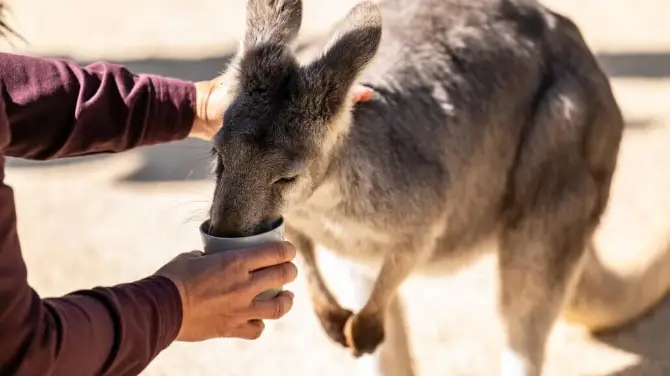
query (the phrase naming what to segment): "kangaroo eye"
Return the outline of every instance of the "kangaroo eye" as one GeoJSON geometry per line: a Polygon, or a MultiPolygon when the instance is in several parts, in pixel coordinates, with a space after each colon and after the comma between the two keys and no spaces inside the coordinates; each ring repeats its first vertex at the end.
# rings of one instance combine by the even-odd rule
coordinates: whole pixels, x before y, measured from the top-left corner
{"type": "Polygon", "coordinates": [[[297,180],[298,176],[296,174],[296,176],[281,178],[276,181],[275,180],[275,184],[289,184],[293,183],[297,180]]]}

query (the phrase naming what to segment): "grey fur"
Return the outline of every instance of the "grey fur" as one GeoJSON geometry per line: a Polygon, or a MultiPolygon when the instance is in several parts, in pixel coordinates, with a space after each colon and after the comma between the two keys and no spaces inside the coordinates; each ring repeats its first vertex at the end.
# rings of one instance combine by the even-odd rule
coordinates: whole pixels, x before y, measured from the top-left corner
{"type": "Polygon", "coordinates": [[[289,44],[295,38],[301,6],[298,0],[249,0],[248,9],[264,9],[249,13],[248,25],[278,34],[248,37],[226,76],[231,103],[224,115],[225,124],[214,140],[217,162],[217,185],[211,212],[211,232],[221,235],[243,235],[263,230],[283,214],[291,237],[301,251],[316,312],[330,337],[351,349],[356,356],[375,352],[384,339],[384,323],[398,287],[412,272],[445,273],[489,250],[499,251],[501,287],[501,311],[507,335],[507,353],[503,360],[503,375],[540,375],[547,336],[577,278],[585,250],[606,206],[624,123],[606,78],[572,21],[530,0],[387,0],[378,6],[370,2],[359,3],[332,32],[332,38],[317,46],[322,53],[296,58],[289,44]],[[315,250],[317,244],[376,271],[368,301],[356,315],[341,307],[326,287],[317,266],[315,250]],[[351,109],[352,87],[359,82],[376,90],[373,100],[351,109]]]}

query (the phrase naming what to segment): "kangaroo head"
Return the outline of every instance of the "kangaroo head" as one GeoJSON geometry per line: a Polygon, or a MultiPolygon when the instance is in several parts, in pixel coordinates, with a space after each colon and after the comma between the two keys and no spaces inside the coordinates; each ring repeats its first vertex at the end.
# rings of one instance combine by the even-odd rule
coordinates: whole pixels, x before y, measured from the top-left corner
{"type": "Polygon", "coordinates": [[[221,236],[243,236],[266,230],[278,220],[286,208],[307,198],[323,178],[332,152],[339,140],[348,130],[355,83],[375,55],[381,38],[381,16],[377,6],[369,2],[362,2],[355,6],[339,24],[320,57],[305,64],[299,63],[290,45],[297,35],[301,22],[302,5],[300,0],[248,0],[246,27],[237,55],[224,75],[228,104],[224,114],[225,124],[213,139],[213,148],[216,158],[216,186],[210,214],[210,233],[221,236]]]}

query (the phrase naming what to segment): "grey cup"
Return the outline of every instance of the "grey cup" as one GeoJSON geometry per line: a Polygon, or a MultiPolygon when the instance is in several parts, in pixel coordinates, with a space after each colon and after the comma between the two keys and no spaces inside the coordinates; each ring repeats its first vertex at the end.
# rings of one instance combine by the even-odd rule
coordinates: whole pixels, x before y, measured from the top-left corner
{"type": "MultiPolygon", "coordinates": [[[[213,253],[248,248],[266,243],[284,240],[284,223],[282,218],[272,230],[262,233],[244,237],[216,237],[208,234],[205,229],[208,225],[207,221],[202,223],[199,227],[205,253],[213,253]]],[[[283,289],[283,286],[279,286],[261,293],[255,298],[258,300],[267,300],[275,298],[283,289]]]]}

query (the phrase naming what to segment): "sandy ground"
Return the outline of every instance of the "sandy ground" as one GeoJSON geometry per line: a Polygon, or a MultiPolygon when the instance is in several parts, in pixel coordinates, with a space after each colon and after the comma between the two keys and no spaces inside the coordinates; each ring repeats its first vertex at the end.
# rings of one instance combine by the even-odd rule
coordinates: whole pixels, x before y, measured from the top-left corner
{"type": "MultiPolygon", "coordinates": [[[[208,173],[208,160],[205,143],[191,140],[119,154],[41,164],[12,160],[6,179],[16,190],[20,232],[31,283],[43,296],[57,296],[72,290],[133,280],[153,272],[177,253],[200,247],[196,226],[204,216],[212,186],[208,173]]],[[[610,76],[628,123],[614,189],[613,202],[601,239],[621,269],[638,255],[658,249],[670,233],[670,174],[664,164],[670,162],[670,22],[670,4],[665,0],[554,0],[544,2],[574,18],[610,76]]],[[[11,21],[31,44],[2,45],[3,50],[75,58],[82,62],[101,59],[118,61],[138,72],[160,73],[193,80],[207,78],[219,71],[242,26],[243,0],[201,0],[193,3],[182,0],[61,0],[55,3],[41,0],[13,0],[11,21]]],[[[415,351],[421,375],[495,375],[502,338],[495,306],[494,258],[486,258],[457,275],[431,280],[412,278],[402,288],[408,302],[415,351]]],[[[283,320],[270,324],[263,338],[255,342],[218,340],[197,344],[173,344],[142,375],[253,375],[280,374],[332,376],[350,373],[354,364],[347,354],[326,339],[311,312],[301,279],[291,287],[297,292],[296,308],[283,320]]],[[[667,330],[670,319],[670,302],[666,302],[636,324],[599,338],[587,338],[574,328],[560,324],[554,333],[548,352],[547,375],[634,376],[670,375],[670,336],[667,330]]],[[[304,37],[322,31],[356,1],[306,0],[304,37]]]]}

